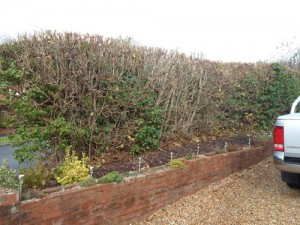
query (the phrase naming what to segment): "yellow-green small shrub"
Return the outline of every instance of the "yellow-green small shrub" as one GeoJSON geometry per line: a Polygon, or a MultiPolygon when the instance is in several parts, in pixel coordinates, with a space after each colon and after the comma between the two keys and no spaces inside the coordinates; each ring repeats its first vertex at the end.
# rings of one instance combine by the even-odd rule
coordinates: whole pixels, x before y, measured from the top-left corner
{"type": "Polygon", "coordinates": [[[180,168],[184,167],[184,163],[182,161],[175,159],[172,160],[168,163],[165,165],[169,168],[180,168]]]}
{"type": "Polygon", "coordinates": [[[58,183],[62,185],[71,184],[82,181],[83,180],[89,176],[89,171],[86,165],[88,158],[87,156],[86,158],[84,152],[80,161],[76,155],[75,151],[70,151],[70,148],[66,149],[66,153],[65,160],[63,164],[55,170],[55,177],[58,183]]]}

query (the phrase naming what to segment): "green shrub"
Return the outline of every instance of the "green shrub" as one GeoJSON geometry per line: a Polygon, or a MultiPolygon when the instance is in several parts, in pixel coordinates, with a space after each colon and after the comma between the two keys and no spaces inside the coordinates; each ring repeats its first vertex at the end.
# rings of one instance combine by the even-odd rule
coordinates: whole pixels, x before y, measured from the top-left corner
{"type": "Polygon", "coordinates": [[[18,179],[17,181],[16,171],[8,167],[7,160],[4,159],[0,168],[0,187],[4,187],[8,188],[17,189],[19,188],[18,179]]]}
{"type": "Polygon", "coordinates": [[[131,154],[141,154],[142,151],[156,150],[159,146],[159,144],[160,130],[153,126],[144,126],[135,136],[136,143],[131,149],[131,154]]]}
{"type": "Polygon", "coordinates": [[[140,154],[144,151],[143,150],[139,145],[136,144],[132,146],[130,150],[130,154],[135,155],[136,154],[140,154]]]}
{"type": "Polygon", "coordinates": [[[214,149],[214,152],[217,154],[221,154],[226,152],[225,149],[225,148],[218,147],[214,149]]]}
{"type": "Polygon", "coordinates": [[[185,160],[186,159],[187,160],[191,160],[195,157],[191,156],[186,156],[185,160]]]}
{"type": "Polygon", "coordinates": [[[3,145],[10,144],[9,136],[1,136],[0,139],[0,145],[3,145]]]}
{"type": "Polygon", "coordinates": [[[239,130],[244,129],[249,129],[261,131],[270,131],[277,116],[283,114],[289,113],[292,102],[296,99],[300,90],[300,78],[295,74],[290,73],[287,68],[280,64],[275,63],[270,65],[267,72],[256,70],[250,73],[247,73],[232,85],[232,88],[229,88],[227,98],[225,102],[226,106],[225,108],[226,115],[223,121],[227,121],[226,126],[230,129],[234,129],[239,130]]]}
{"type": "Polygon", "coordinates": [[[123,178],[119,172],[115,171],[114,171],[110,173],[109,173],[106,175],[100,178],[98,182],[101,183],[110,183],[115,182],[119,183],[123,181],[123,178]]]}
{"type": "Polygon", "coordinates": [[[184,167],[184,163],[182,161],[175,159],[172,160],[165,165],[169,168],[180,168],[184,167]]]}
{"type": "Polygon", "coordinates": [[[87,177],[81,181],[80,182],[80,186],[83,187],[87,187],[92,186],[98,183],[97,182],[92,176],[91,176],[89,176],[87,177]]]}
{"type": "Polygon", "coordinates": [[[89,171],[86,165],[86,163],[88,159],[83,153],[81,160],[80,161],[76,155],[75,151],[70,151],[70,147],[66,150],[66,154],[65,159],[61,166],[60,166],[54,171],[55,173],[55,177],[56,181],[62,185],[71,184],[82,181],[83,180],[89,176],[89,171]]]}

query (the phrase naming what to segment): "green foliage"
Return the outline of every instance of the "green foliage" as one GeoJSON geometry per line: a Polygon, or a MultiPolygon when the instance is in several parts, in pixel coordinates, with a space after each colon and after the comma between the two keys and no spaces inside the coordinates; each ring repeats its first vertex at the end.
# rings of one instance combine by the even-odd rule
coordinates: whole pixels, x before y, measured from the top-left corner
{"type": "Polygon", "coordinates": [[[14,170],[9,168],[7,164],[7,160],[4,159],[0,168],[0,187],[4,187],[8,188],[17,189],[19,188],[18,179],[17,181],[16,171],[14,170]]]}
{"type": "Polygon", "coordinates": [[[12,138],[12,144],[17,147],[16,157],[20,162],[38,160],[47,160],[54,166],[64,153],[64,149],[71,144],[76,149],[90,153],[101,153],[112,147],[120,144],[119,135],[140,134],[138,146],[143,149],[154,149],[157,144],[147,140],[147,144],[141,146],[140,142],[144,134],[152,132],[147,126],[155,126],[159,133],[162,121],[162,117],[156,115],[159,113],[155,106],[157,95],[146,76],[140,74],[141,72],[134,64],[143,58],[130,46],[130,42],[123,40],[103,40],[98,37],[84,37],[77,34],[57,34],[49,32],[45,32],[28,37],[23,35],[19,40],[0,45],[1,57],[0,63],[1,85],[1,93],[9,98],[10,113],[16,133],[12,138]],[[36,53],[36,49],[42,49],[43,54],[36,53]],[[11,94],[7,91],[13,87],[11,94]],[[71,57],[71,62],[65,53],[71,57]],[[18,97],[14,94],[18,92],[18,97]]]}
{"type": "Polygon", "coordinates": [[[180,168],[184,167],[184,163],[182,161],[175,159],[172,160],[165,165],[169,168],[180,168]]]}
{"type": "Polygon", "coordinates": [[[290,70],[279,64],[258,63],[252,64],[211,62],[196,56],[188,57],[178,52],[132,45],[130,40],[106,38],[99,36],[70,33],[60,33],[48,31],[28,36],[22,36],[17,40],[0,44],[0,94],[5,96],[5,101],[0,103],[0,126],[4,127],[11,126],[16,132],[12,139],[13,145],[17,147],[16,156],[20,162],[36,160],[45,161],[54,168],[64,155],[66,147],[71,145],[80,152],[95,154],[122,149],[129,150],[133,155],[158,148],[161,140],[180,136],[203,135],[226,135],[230,132],[261,130],[269,130],[277,115],[288,111],[291,103],[299,93],[299,71],[290,70]]]}
{"type": "Polygon", "coordinates": [[[133,146],[131,150],[131,154],[139,154],[143,151],[155,150],[156,149],[159,147],[159,144],[160,130],[159,130],[153,126],[144,126],[146,127],[142,127],[140,131],[135,135],[136,144],[134,145],[133,146]]]}
{"type": "Polygon", "coordinates": [[[151,125],[157,129],[161,127],[163,123],[163,115],[164,111],[162,109],[153,107],[153,108],[150,109],[146,111],[143,115],[143,120],[144,120],[143,124],[151,125]]]}
{"type": "Polygon", "coordinates": [[[22,169],[21,168],[20,173],[24,174],[23,183],[22,185],[23,189],[25,192],[31,190],[29,189],[39,190],[43,188],[49,184],[54,177],[54,173],[48,170],[44,167],[40,165],[37,164],[33,167],[27,167],[26,169],[22,169]]]}
{"type": "MultiPolygon", "coordinates": [[[[0,71],[0,81],[2,81],[0,88],[6,88],[9,84],[13,83],[17,83],[21,82],[24,77],[24,72],[21,70],[16,66],[16,62],[11,62],[9,66],[6,70],[2,71],[0,71]]],[[[11,92],[10,94],[12,94],[11,92]]]]}
{"type": "Polygon", "coordinates": [[[144,151],[155,150],[159,147],[159,141],[161,134],[161,127],[163,123],[163,111],[160,109],[154,108],[142,113],[142,118],[138,120],[138,123],[141,128],[140,129],[135,135],[135,143],[132,147],[130,151],[131,154],[141,154],[143,150],[144,151]]]}
{"type": "Polygon", "coordinates": [[[217,154],[221,154],[226,152],[225,149],[226,148],[218,147],[214,149],[214,152],[217,154]]]}
{"type": "Polygon", "coordinates": [[[245,127],[254,127],[260,131],[267,131],[271,129],[275,120],[278,115],[288,113],[292,103],[300,93],[300,81],[299,76],[289,73],[285,67],[280,64],[276,63],[270,66],[269,71],[265,76],[262,76],[261,71],[255,71],[255,73],[246,73],[245,78],[234,84],[234,88],[230,92],[229,96],[226,102],[228,104],[228,108],[226,117],[231,123],[229,124],[237,129],[245,129],[245,127]]]}
{"type": "Polygon", "coordinates": [[[114,171],[110,173],[109,173],[106,175],[100,178],[98,182],[101,183],[110,183],[115,182],[119,183],[123,181],[123,178],[119,172],[115,171],[114,171]]]}
{"type": "Polygon", "coordinates": [[[15,151],[15,155],[16,159],[20,162],[29,161],[34,161],[38,156],[40,152],[41,151],[42,151],[46,152],[49,147],[49,143],[43,132],[43,128],[38,126],[24,126],[22,125],[17,129],[15,134],[11,136],[11,141],[13,146],[18,146],[19,148],[15,151]]]}
{"type": "Polygon", "coordinates": [[[279,114],[283,114],[288,113],[292,103],[296,98],[299,94],[300,88],[300,82],[299,78],[292,74],[288,73],[285,67],[278,63],[272,65],[273,72],[271,79],[273,80],[262,89],[261,94],[258,99],[261,104],[260,105],[265,107],[265,110],[261,111],[260,126],[263,130],[265,128],[267,129],[273,126],[273,123],[275,119],[279,114]]]}
{"type": "Polygon", "coordinates": [[[140,146],[135,144],[135,145],[132,146],[130,150],[130,154],[134,155],[139,154],[141,154],[143,150],[140,146]]]}
{"type": "Polygon", "coordinates": [[[66,151],[66,154],[64,162],[54,171],[55,173],[55,177],[56,181],[62,185],[71,184],[82,181],[88,177],[88,173],[89,171],[87,167],[86,163],[88,159],[83,153],[81,160],[80,161],[76,155],[75,151],[71,151],[69,147],[66,151]]]}
{"type": "Polygon", "coordinates": [[[87,177],[81,181],[80,182],[80,186],[83,187],[89,187],[97,184],[97,181],[91,176],[89,176],[87,177]]]}
{"type": "Polygon", "coordinates": [[[191,160],[195,157],[191,156],[186,156],[185,160],[186,159],[187,160],[191,160]]]}
{"type": "Polygon", "coordinates": [[[0,145],[10,144],[9,136],[0,136],[0,145]]]}
{"type": "MultiPolygon", "coordinates": [[[[13,146],[19,147],[18,148],[15,153],[15,155],[19,162],[32,161],[37,159],[41,159],[41,161],[47,160],[52,160],[63,154],[65,149],[70,145],[70,139],[72,134],[79,131],[76,127],[67,122],[64,117],[58,117],[45,125],[41,125],[37,124],[33,125],[25,125],[21,124],[16,130],[14,135],[12,135],[11,139],[13,146]]],[[[49,162],[51,165],[51,161],[49,162]]]]}

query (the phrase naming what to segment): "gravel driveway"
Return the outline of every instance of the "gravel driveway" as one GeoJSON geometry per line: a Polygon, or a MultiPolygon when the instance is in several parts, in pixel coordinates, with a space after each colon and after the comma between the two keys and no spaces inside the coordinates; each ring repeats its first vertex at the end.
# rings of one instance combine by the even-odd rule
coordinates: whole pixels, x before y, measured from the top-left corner
{"type": "Polygon", "coordinates": [[[186,197],[175,203],[167,206],[155,213],[147,219],[139,224],[153,224],[157,225],[166,224],[186,225],[187,224],[243,224],[300,224],[300,190],[288,188],[286,184],[281,181],[280,172],[274,168],[271,157],[259,164],[241,172],[232,175],[218,182],[212,184],[193,195],[186,197]]]}

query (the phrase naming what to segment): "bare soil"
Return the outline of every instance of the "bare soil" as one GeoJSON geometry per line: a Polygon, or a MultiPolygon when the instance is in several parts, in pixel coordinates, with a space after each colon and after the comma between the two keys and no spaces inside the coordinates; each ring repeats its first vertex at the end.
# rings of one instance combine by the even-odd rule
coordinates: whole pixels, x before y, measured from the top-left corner
{"type": "MultiPolygon", "coordinates": [[[[181,145],[172,143],[164,143],[162,147],[155,151],[146,152],[141,155],[131,155],[127,152],[119,152],[107,153],[102,156],[105,161],[100,167],[95,169],[93,175],[96,179],[110,172],[114,171],[118,171],[121,173],[125,173],[131,171],[138,171],[139,157],[141,157],[142,163],[141,167],[150,167],[150,168],[164,165],[170,161],[172,152],[173,159],[183,157],[191,156],[197,154],[198,146],[199,146],[198,154],[203,154],[215,151],[216,149],[220,149],[224,148],[226,141],[229,146],[248,146],[249,142],[249,137],[245,136],[238,136],[240,137],[222,138],[196,143],[186,143],[181,145]]],[[[95,163],[102,159],[94,158],[95,163]]]]}

